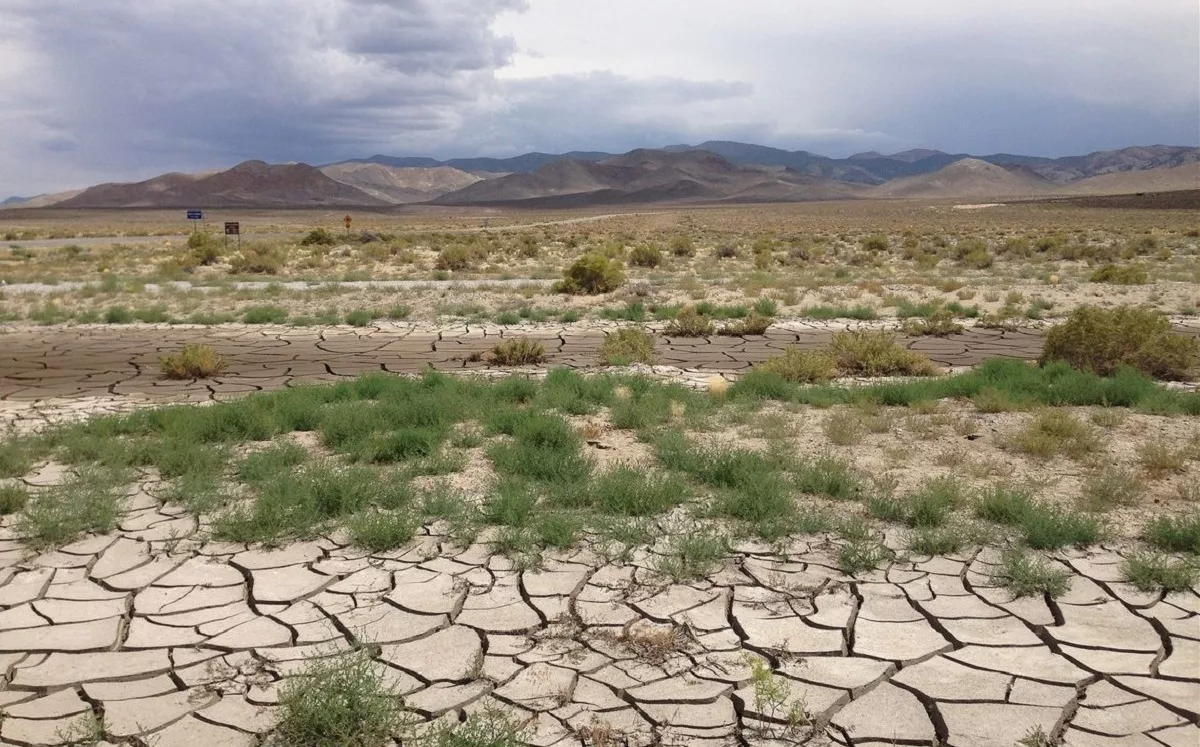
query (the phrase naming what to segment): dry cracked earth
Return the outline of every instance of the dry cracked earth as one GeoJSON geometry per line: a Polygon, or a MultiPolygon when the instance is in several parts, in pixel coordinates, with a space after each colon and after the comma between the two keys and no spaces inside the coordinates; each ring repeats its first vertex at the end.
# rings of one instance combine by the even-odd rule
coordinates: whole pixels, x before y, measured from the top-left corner
{"type": "MultiPolygon", "coordinates": [[[[0,527],[0,745],[61,745],[82,717],[103,716],[108,742],[168,746],[261,745],[276,722],[280,687],[315,658],[371,643],[378,672],[425,719],[498,706],[528,723],[527,740],[535,745],[725,745],[746,744],[1012,746],[1038,730],[1071,746],[1195,747],[1200,740],[1200,593],[1145,594],[1121,582],[1122,546],[1064,553],[1054,560],[1072,572],[1071,590],[1057,599],[1014,596],[991,580],[998,551],[937,558],[903,556],[872,573],[849,578],[838,570],[836,538],[816,536],[794,541],[783,552],[753,543],[739,544],[720,570],[693,584],[673,584],[654,572],[654,553],[640,550],[628,563],[609,562],[589,545],[547,555],[542,570],[521,570],[490,550],[486,533],[468,548],[457,548],[442,525],[432,524],[405,550],[371,556],[348,546],[340,535],[272,550],[207,541],[205,525],[179,508],[159,503],[153,476],[148,475],[125,496],[119,531],[34,556],[16,541],[9,521],[0,527]],[[756,696],[751,661],[768,662],[787,695],[769,703],[756,696]]],[[[305,380],[328,380],[369,370],[414,370],[430,362],[451,368],[496,341],[491,331],[462,329],[438,333],[287,330],[35,330],[5,335],[2,398],[29,418],[45,416],[45,407],[116,407],[166,399],[205,400],[305,380]],[[234,359],[231,373],[214,383],[163,383],[155,377],[155,356],[188,341],[210,342],[234,359]]],[[[761,338],[663,341],[663,363],[695,372],[733,371],[793,341],[818,345],[825,333],[795,329],[761,338]]],[[[965,364],[1000,353],[1032,358],[1038,337],[978,331],[951,341],[916,342],[942,364],[965,364]]],[[[547,333],[554,363],[592,363],[599,332],[575,336],[547,333]]],[[[35,488],[63,479],[52,466],[25,478],[35,488]]]]}

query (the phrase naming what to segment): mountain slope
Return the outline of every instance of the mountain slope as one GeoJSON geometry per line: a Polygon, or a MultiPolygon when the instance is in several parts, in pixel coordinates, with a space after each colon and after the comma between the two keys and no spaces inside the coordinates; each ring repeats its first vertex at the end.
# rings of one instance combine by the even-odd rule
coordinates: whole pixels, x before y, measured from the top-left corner
{"type": "Polygon", "coordinates": [[[1135,171],[1113,172],[1087,178],[1071,184],[1061,191],[1065,194],[1078,195],[1105,195],[1192,190],[1200,189],[1200,161],[1194,161],[1182,165],[1135,171]]]}
{"type": "Polygon", "coordinates": [[[321,172],[339,182],[356,188],[378,199],[395,204],[422,202],[465,187],[481,180],[479,176],[446,166],[426,168],[414,167],[395,167],[374,163],[343,163],[320,168],[321,172]]]}
{"type": "Polygon", "coordinates": [[[439,205],[498,205],[514,203],[564,206],[570,204],[631,204],[661,202],[716,201],[739,199],[746,201],[783,201],[833,199],[852,195],[858,187],[812,178],[794,171],[738,167],[715,153],[694,150],[671,152],[641,149],[597,162],[560,160],[547,165],[532,173],[519,173],[475,184],[431,201],[439,205]]]}
{"type": "Polygon", "coordinates": [[[75,196],[57,203],[58,207],[84,208],[205,207],[278,207],[380,205],[388,203],[356,188],[335,180],[308,164],[271,165],[261,161],[248,161],[225,171],[205,174],[168,174],[134,184],[104,184],[87,189],[75,196]]]}
{"type": "Polygon", "coordinates": [[[1027,196],[1045,193],[1050,185],[1044,180],[1031,173],[1014,171],[978,159],[966,158],[955,162],[933,173],[898,179],[870,190],[865,196],[891,198],[972,198],[1027,196]]]}

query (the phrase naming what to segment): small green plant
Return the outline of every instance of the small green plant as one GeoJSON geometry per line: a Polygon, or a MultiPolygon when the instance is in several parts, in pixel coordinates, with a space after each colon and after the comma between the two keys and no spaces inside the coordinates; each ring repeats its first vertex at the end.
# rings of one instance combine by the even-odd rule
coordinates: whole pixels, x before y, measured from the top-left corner
{"type": "Polygon", "coordinates": [[[655,360],[654,348],[655,344],[655,337],[644,329],[636,327],[623,327],[608,334],[600,347],[599,354],[600,360],[607,366],[622,366],[636,363],[653,364],[655,360]]]}
{"type": "Polygon", "coordinates": [[[377,318],[377,314],[373,311],[365,309],[357,309],[346,314],[346,324],[355,327],[364,327],[368,326],[377,318]]]}
{"type": "Polygon", "coordinates": [[[674,319],[670,321],[664,330],[664,335],[671,337],[705,337],[712,336],[716,331],[711,317],[700,313],[697,308],[689,305],[680,310],[674,319]]]}
{"type": "Polygon", "coordinates": [[[993,582],[1012,591],[1017,598],[1041,594],[1057,597],[1066,592],[1070,585],[1070,572],[1066,569],[1053,564],[1041,556],[1017,549],[1004,552],[1000,563],[993,575],[993,582]]]}
{"type": "Polygon", "coordinates": [[[1081,421],[1069,411],[1057,409],[1047,409],[1035,415],[1025,427],[1010,436],[1004,444],[1018,451],[1042,459],[1048,459],[1055,456],[1064,455],[1074,459],[1079,459],[1103,451],[1104,443],[1102,436],[1095,428],[1081,421]]]}
{"type": "Polygon", "coordinates": [[[625,282],[625,272],[620,262],[598,253],[592,253],[583,256],[565,270],[561,281],[555,284],[554,290],[561,293],[595,295],[613,292],[625,282]]]}
{"type": "Polygon", "coordinates": [[[751,666],[751,678],[754,690],[754,713],[764,723],[782,726],[779,730],[768,728],[771,733],[763,735],[772,738],[781,738],[794,735],[801,729],[812,724],[812,719],[803,700],[793,697],[790,683],[787,679],[777,676],[767,662],[760,657],[745,653],[745,661],[751,666]]]}
{"type": "Polygon", "coordinates": [[[234,274],[264,274],[273,275],[277,274],[282,270],[288,259],[288,252],[286,247],[266,242],[259,241],[246,244],[238,254],[234,255],[230,261],[230,272],[234,274]]]}
{"type": "Polygon", "coordinates": [[[540,364],[546,360],[546,352],[543,343],[525,338],[515,338],[498,343],[491,351],[490,361],[493,365],[508,366],[523,366],[540,364]]]}
{"type": "Polygon", "coordinates": [[[684,535],[675,535],[670,538],[662,555],[654,566],[655,570],[678,583],[702,578],[711,574],[724,559],[728,552],[726,541],[710,529],[706,530],[699,528],[684,535]]]}
{"type": "Polygon", "coordinates": [[[1017,743],[1017,747],[1057,747],[1061,743],[1046,733],[1042,725],[1038,724],[1030,728],[1027,732],[1017,743]]]}
{"type": "Polygon", "coordinates": [[[1144,486],[1142,482],[1136,475],[1116,467],[1107,467],[1099,470],[1090,475],[1083,484],[1080,502],[1085,508],[1095,511],[1104,511],[1120,506],[1132,505],[1143,492],[1144,486]]]}
{"type": "Polygon", "coordinates": [[[401,699],[385,682],[383,668],[362,649],[356,651],[316,660],[299,676],[288,679],[279,690],[279,722],[268,743],[272,747],[384,747],[396,733],[411,727],[411,720],[403,708],[401,699]]]}
{"type": "Polygon", "coordinates": [[[243,313],[242,321],[247,324],[285,324],[289,315],[287,310],[279,306],[267,305],[261,306],[253,306],[246,309],[243,313]]]}
{"type": "Polygon", "coordinates": [[[352,544],[372,552],[385,552],[401,547],[412,539],[419,527],[414,517],[407,511],[370,510],[351,517],[345,522],[352,544]]]}
{"type": "Polygon", "coordinates": [[[1165,551],[1200,555],[1200,512],[1194,512],[1189,515],[1171,517],[1161,516],[1150,521],[1143,531],[1143,538],[1152,546],[1165,551]]]}
{"type": "Polygon", "coordinates": [[[210,346],[198,344],[188,344],[177,353],[161,357],[160,364],[164,377],[171,379],[201,379],[210,378],[224,371],[228,366],[228,361],[210,346]]]}
{"type": "Polygon", "coordinates": [[[494,706],[488,706],[480,710],[470,713],[463,722],[454,722],[442,719],[413,741],[420,747],[523,747],[528,744],[531,737],[530,730],[509,712],[494,706]]]}
{"type": "Polygon", "coordinates": [[[859,320],[873,320],[878,318],[878,313],[870,306],[861,305],[853,308],[847,307],[816,306],[808,307],[801,312],[802,316],[813,319],[822,320],[852,319],[859,320]]]}
{"type": "Polygon", "coordinates": [[[1126,580],[1140,590],[1147,592],[1157,592],[1161,590],[1168,592],[1188,592],[1197,579],[1197,566],[1187,560],[1172,558],[1164,554],[1151,552],[1132,553],[1126,560],[1123,569],[1126,580]]]}
{"type": "Polygon", "coordinates": [[[1158,479],[1173,474],[1180,474],[1186,471],[1188,458],[1190,454],[1188,449],[1175,449],[1165,439],[1155,439],[1141,444],[1138,450],[1140,463],[1151,479],[1158,479]]]}
{"type": "Polygon", "coordinates": [[[102,534],[115,530],[119,513],[116,491],[126,477],[118,470],[90,468],[78,472],[63,483],[40,493],[36,498],[26,503],[16,522],[17,532],[30,547],[41,550],[66,544],[86,533],[102,534]]]}
{"type": "Polygon", "coordinates": [[[29,497],[27,490],[20,486],[11,484],[0,486],[0,516],[14,514],[22,510],[28,501],[29,497]]]}
{"type": "Polygon", "coordinates": [[[877,540],[871,537],[850,539],[839,548],[837,556],[841,570],[848,575],[853,576],[876,569],[883,563],[892,557],[891,551],[877,540]]]}
{"type": "Polygon", "coordinates": [[[674,237],[671,242],[670,248],[673,255],[679,257],[691,257],[695,255],[696,251],[694,242],[690,236],[684,235],[674,237]]]}
{"type": "Polygon", "coordinates": [[[1041,360],[1043,365],[1051,361],[1063,361],[1080,370],[1093,372],[1103,376],[1111,375],[1121,366],[1128,366],[1154,378],[1170,380],[1187,379],[1200,363],[1200,339],[1173,330],[1168,319],[1150,310],[1128,307],[1105,309],[1083,305],[1074,311],[1065,322],[1051,329],[1047,337],[1041,360]]]}

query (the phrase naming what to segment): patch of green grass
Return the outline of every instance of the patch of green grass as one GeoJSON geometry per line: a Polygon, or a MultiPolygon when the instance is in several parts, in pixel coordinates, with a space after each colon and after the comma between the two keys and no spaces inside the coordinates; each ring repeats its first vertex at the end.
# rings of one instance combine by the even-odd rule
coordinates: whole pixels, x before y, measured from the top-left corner
{"type": "Polygon", "coordinates": [[[494,444],[488,452],[496,471],[503,476],[522,478],[549,483],[584,484],[591,475],[592,464],[582,453],[582,440],[566,420],[552,414],[532,413],[516,422],[512,429],[512,442],[494,444]]]}
{"type": "Polygon", "coordinates": [[[801,462],[793,469],[793,479],[796,489],[803,493],[838,500],[847,500],[859,497],[864,489],[862,478],[849,462],[831,455],[824,455],[816,458],[801,462]]]}
{"type": "Polygon", "coordinates": [[[365,327],[371,325],[379,315],[375,311],[366,309],[356,309],[347,313],[345,318],[346,324],[356,327],[365,327]]]}
{"type": "Polygon", "coordinates": [[[976,516],[991,522],[1007,526],[1019,526],[1026,516],[1039,509],[1031,489],[1009,485],[996,485],[980,491],[976,500],[975,511],[976,516]]]}
{"type": "Polygon", "coordinates": [[[1061,455],[1077,460],[1104,450],[1103,437],[1096,429],[1065,410],[1049,409],[1035,415],[1026,426],[1009,437],[1006,444],[1015,450],[1042,459],[1047,459],[1061,455]]]}
{"type": "Polygon", "coordinates": [[[1083,485],[1080,500],[1082,506],[1091,511],[1106,511],[1116,507],[1132,505],[1144,490],[1144,484],[1136,475],[1116,467],[1109,467],[1097,471],[1088,476],[1083,485]]]}
{"type": "Polygon", "coordinates": [[[1177,449],[1164,439],[1155,439],[1141,443],[1138,449],[1139,462],[1151,479],[1158,479],[1173,474],[1180,474],[1186,471],[1188,458],[1192,455],[1189,448],[1177,449]]]}
{"type": "Polygon", "coordinates": [[[647,317],[647,311],[645,305],[640,301],[633,300],[628,302],[622,307],[610,307],[601,309],[599,314],[602,318],[614,321],[624,321],[641,323],[645,321],[647,317]]]}
{"type": "Polygon", "coordinates": [[[1068,570],[1036,554],[1014,549],[1003,554],[1000,564],[993,573],[993,582],[1012,591],[1017,598],[1038,595],[1047,595],[1053,598],[1065,593],[1069,587],[1071,574],[1068,570]]]}
{"type": "Polygon", "coordinates": [[[415,517],[408,511],[370,509],[347,518],[345,524],[352,543],[356,546],[372,552],[386,552],[400,547],[411,541],[420,527],[415,517]]]}
{"type": "Polygon", "coordinates": [[[118,305],[110,307],[104,312],[103,319],[104,323],[109,324],[128,324],[134,322],[134,317],[132,312],[127,307],[118,305]]]}
{"type": "Polygon", "coordinates": [[[0,487],[0,516],[14,514],[22,510],[28,501],[29,497],[28,491],[24,487],[17,485],[4,485],[0,487]]]}
{"type": "Polygon", "coordinates": [[[243,323],[248,324],[286,324],[289,315],[287,310],[277,306],[264,305],[262,306],[253,306],[248,308],[243,311],[242,318],[243,323]]]}
{"type": "Polygon", "coordinates": [[[1186,553],[1200,556],[1200,512],[1194,511],[1188,515],[1170,517],[1164,516],[1154,518],[1148,523],[1143,531],[1143,537],[1150,545],[1164,551],[1186,553]]]}
{"type": "Polygon", "coordinates": [[[0,442],[0,478],[6,478],[21,477],[28,473],[33,467],[33,456],[31,452],[31,442],[26,440],[10,439],[5,442],[0,442]]]}
{"type": "Polygon", "coordinates": [[[606,514],[641,517],[658,515],[691,499],[691,490],[685,481],[673,475],[621,465],[599,474],[591,485],[588,496],[591,507],[606,514]]]}
{"type": "Polygon", "coordinates": [[[949,526],[925,527],[917,529],[910,533],[907,539],[907,546],[910,552],[924,556],[942,556],[957,553],[972,542],[973,537],[960,526],[949,526]]]}
{"type": "Polygon", "coordinates": [[[1130,555],[1126,560],[1123,569],[1126,580],[1143,592],[1188,592],[1196,581],[1198,570],[1195,564],[1183,559],[1174,558],[1160,553],[1148,552],[1141,552],[1130,555]]]}
{"type": "Polygon", "coordinates": [[[1055,549],[1066,546],[1087,546],[1097,542],[1105,536],[1105,525],[1101,519],[1091,514],[1070,510],[1035,500],[1028,490],[1010,486],[999,486],[982,491],[976,500],[975,513],[979,518],[1018,529],[1027,545],[1037,549],[1055,549]]]}
{"type": "Polygon", "coordinates": [[[85,469],[78,472],[63,483],[43,491],[26,503],[16,522],[16,531],[29,547],[38,550],[64,545],[87,533],[103,534],[115,530],[119,514],[118,492],[125,484],[128,475],[122,470],[100,469],[85,469]]]}
{"type": "Polygon", "coordinates": [[[863,306],[851,307],[814,306],[801,310],[801,316],[817,320],[836,320],[840,319],[873,320],[878,318],[878,314],[871,306],[863,306]]]}
{"type": "Polygon", "coordinates": [[[698,528],[683,535],[673,535],[667,543],[662,554],[654,564],[654,570],[678,583],[703,578],[711,574],[723,562],[729,551],[726,540],[711,529],[698,528]]]}
{"type": "MultiPolygon", "coordinates": [[[[831,354],[820,351],[807,351],[794,347],[789,347],[780,355],[758,364],[753,369],[754,373],[777,377],[785,382],[802,384],[823,383],[837,377],[838,373],[836,360],[831,354]]],[[[740,383],[744,389],[749,387],[744,378],[740,383]]]]}
{"type": "Polygon", "coordinates": [[[278,723],[267,744],[273,747],[381,747],[395,734],[411,726],[410,720],[397,693],[386,683],[384,667],[370,658],[363,649],[353,652],[311,661],[301,676],[289,678],[279,690],[278,723]]]}

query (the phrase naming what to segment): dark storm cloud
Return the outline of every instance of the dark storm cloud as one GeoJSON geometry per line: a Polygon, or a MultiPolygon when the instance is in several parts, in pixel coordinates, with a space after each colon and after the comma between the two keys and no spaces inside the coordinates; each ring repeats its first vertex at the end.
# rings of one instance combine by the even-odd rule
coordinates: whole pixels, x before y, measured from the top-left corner
{"type": "Polygon", "coordinates": [[[151,176],[162,171],[210,169],[251,158],[318,163],[371,154],[459,156],[582,149],[619,150],[709,139],[733,139],[841,155],[859,150],[928,147],[979,153],[1005,150],[1050,156],[1154,142],[1195,145],[1200,138],[1200,11],[1193,0],[905,0],[844,0],[751,0],[736,6],[725,0],[47,0],[0,0],[0,196],[151,176]]]}

